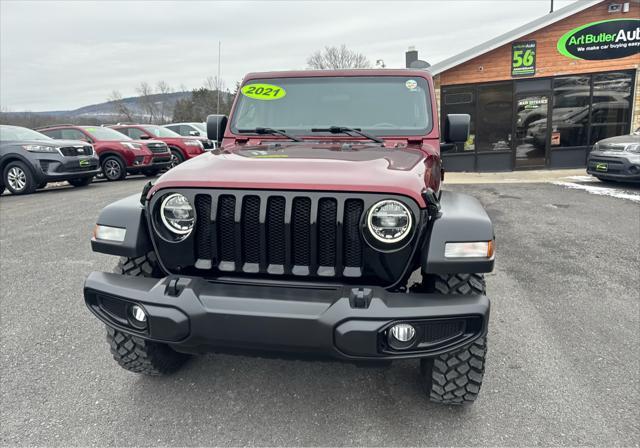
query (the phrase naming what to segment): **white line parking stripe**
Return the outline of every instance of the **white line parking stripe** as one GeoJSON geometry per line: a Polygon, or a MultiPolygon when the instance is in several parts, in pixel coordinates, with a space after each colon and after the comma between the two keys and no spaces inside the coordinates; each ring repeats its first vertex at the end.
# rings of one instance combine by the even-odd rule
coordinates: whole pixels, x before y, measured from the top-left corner
{"type": "Polygon", "coordinates": [[[575,189],[580,189],[588,192],[592,194],[614,197],[614,198],[625,199],[640,203],[640,194],[635,194],[626,192],[611,188],[600,187],[591,185],[580,184],[569,182],[551,182],[555,185],[563,186],[563,187],[575,189]]]}

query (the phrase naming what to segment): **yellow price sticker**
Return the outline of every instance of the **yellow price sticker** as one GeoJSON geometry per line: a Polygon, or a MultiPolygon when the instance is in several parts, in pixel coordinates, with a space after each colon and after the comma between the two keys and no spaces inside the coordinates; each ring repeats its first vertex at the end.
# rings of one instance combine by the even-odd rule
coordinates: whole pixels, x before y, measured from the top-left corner
{"type": "Polygon", "coordinates": [[[281,87],[273,85],[267,84],[257,83],[243,86],[241,90],[242,94],[250,98],[260,100],[275,100],[283,98],[286,95],[286,91],[281,87]]]}

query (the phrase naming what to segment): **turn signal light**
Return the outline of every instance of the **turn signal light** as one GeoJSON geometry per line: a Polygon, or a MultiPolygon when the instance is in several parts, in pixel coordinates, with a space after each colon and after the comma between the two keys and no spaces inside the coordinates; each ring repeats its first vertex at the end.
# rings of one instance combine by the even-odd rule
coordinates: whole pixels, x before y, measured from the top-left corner
{"type": "Polygon", "coordinates": [[[445,244],[445,258],[491,258],[494,256],[495,246],[495,242],[493,241],[479,242],[470,242],[448,243],[445,244]]]}

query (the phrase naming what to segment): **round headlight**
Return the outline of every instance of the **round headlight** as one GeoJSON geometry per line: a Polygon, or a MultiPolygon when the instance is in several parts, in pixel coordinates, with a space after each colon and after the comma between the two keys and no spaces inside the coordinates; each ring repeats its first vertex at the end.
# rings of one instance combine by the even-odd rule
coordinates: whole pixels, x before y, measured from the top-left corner
{"type": "Polygon", "coordinates": [[[397,243],[409,235],[412,227],[412,216],[407,206],[400,202],[395,200],[384,200],[375,204],[369,211],[367,220],[367,224],[372,236],[379,241],[386,243],[397,243]]]}
{"type": "Polygon", "coordinates": [[[185,235],[191,232],[193,228],[195,220],[195,213],[193,208],[189,201],[184,195],[176,193],[168,196],[163,200],[160,210],[160,214],[162,221],[169,231],[179,235],[185,235]]]}

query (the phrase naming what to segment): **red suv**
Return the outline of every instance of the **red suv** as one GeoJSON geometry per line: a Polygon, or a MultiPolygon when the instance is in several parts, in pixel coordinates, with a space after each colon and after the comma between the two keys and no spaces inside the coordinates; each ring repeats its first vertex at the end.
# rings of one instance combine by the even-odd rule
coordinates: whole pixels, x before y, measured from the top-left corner
{"type": "Polygon", "coordinates": [[[124,179],[128,173],[133,174],[141,173],[150,177],[157,175],[163,169],[168,168],[171,162],[171,153],[166,143],[156,140],[135,140],[107,127],[93,126],[57,125],[38,130],[42,133],[54,139],[81,140],[92,144],[99,158],[103,173],[106,179],[110,181],[124,179]]]}
{"type": "Polygon", "coordinates": [[[171,151],[171,158],[170,169],[188,159],[198,156],[204,152],[204,147],[202,143],[199,139],[195,138],[184,137],[171,130],[161,126],[144,124],[118,124],[110,127],[134,139],[142,140],[155,139],[165,142],[171,151]]]}

